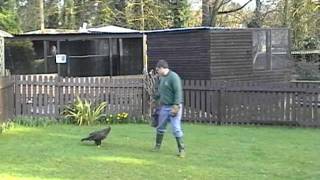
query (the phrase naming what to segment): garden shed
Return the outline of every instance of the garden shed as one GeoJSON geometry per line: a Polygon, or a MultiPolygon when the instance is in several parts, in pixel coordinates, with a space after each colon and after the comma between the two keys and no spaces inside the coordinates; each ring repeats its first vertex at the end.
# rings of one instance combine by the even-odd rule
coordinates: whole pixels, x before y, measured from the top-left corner
{"type": "Polygon", "coordinates": [[[11,38],[12,36],[12,35],[4,31],[0,30],[0,76],[5,76],[6,73],[5,68],[5,38],[11,38]]]}
{"type": "Polygon", "coordinates": [[[158,59],[164,59],[168,61],[172,69],[179,73],[183,79],[222,80],[249,81],[262,81],[266,82],[273,81],[287,81],[290,77],[290,51],[289,34],[288,29],[284,28],[272,29],[264,28],[260,29],[240,28],[236,29],[228,28],[196,27],[198,28],[184,28],[165,30],[146,31],[147,37],[147,52],[149,64],[149,69],[154,67],[158,59]]]}
{"type": "Polygon", "coordinates": [[[105,76],[128,75],[142,74],[143,70],[143,34],[138,31],[114,26],[108,26],[97,28],[91,28],[79,31],[69,30],[48,30],[41,32],[36,31],[28,33],[15,35],[6,45],[7,51],[6,55],[7,67],[14,74],[40,74],[57,73],[63,76],[105,76]],[[66,59],[66,63],[56,63],[56,55],[65,55],[66,59]]]}
{"type": "Polygon", "coordinates": [[[5,49],[4,45],[5,37],[11,37],[13,36],[4,31],[0,30],[0,123],[9,119],[13,117],[13,101],[12,103],[13,96],[12,91],[13,93],[13,84],[7,76],[8,75],[5,69],[5,61],[4,59],[5,49]]]}

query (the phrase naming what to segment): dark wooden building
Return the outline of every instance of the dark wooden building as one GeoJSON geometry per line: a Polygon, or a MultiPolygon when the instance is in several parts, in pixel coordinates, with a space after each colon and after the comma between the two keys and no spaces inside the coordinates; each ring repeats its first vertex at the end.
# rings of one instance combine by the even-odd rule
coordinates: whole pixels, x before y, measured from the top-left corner
{"type": "Polygon", "coordinates": [[[18,35],[8,40],[6,54],[6,68],[11,70],[11,74],[25,74],[58,73],[64,76],[101,76],[132,75],[141,74],[147,68],[152,69],[160,58],[168,61],[171,68],[178,73],[185,79],[259,81],[285,81],[290,79],[290,46],[288,29],[250,29],[246,28],[240,29],[216,28],[204,27],[163,30],[118,32],[119,28],[114,32],[88,32],[25,34],[18,35]],[[55,54],[65,54],[67,58],[67,64],[57,64],[55,54]]]}
{"type": "Polygon", "coordinates": [[[164,59],[168,61],[170,67],[181,75],[183,79],[225,80],[256,81],[287,81],[290,77],[290,60],[289,55],[290,49],[288,29],[234,29],[220,28],[201,27],[197,28],[177,29],[152,31],[146,32],[147,36],[147,45],[148,65],[149,69],[154,67],[156,63],[159,59],[164,59]]]}
{"type": "Polygon", "coordinates": [[[63,76],[109,76],[142,74],[143,70],[143,34],[137,31],[135,32],[84,32],[52,33],[30,34],[24,34],[16,35],[10,39],[6,46],[6,68],[10,70],[12,74],[40,74],[57,73],[63,76]],[[56,63],[56,54],[65,54],[67,58],[67,63],[61,64],[56,63]]]}

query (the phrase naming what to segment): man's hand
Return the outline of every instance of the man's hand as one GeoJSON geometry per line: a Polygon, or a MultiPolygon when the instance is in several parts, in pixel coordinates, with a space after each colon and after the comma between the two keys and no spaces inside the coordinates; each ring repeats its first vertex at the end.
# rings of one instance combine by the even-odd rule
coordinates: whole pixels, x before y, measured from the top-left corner
{"type": "Polygon", "coordinates": [[[180,109],[179,105],[172,105],[170,113],[170,115],[174,117],[177,116],[178,113],[180,109]]]}

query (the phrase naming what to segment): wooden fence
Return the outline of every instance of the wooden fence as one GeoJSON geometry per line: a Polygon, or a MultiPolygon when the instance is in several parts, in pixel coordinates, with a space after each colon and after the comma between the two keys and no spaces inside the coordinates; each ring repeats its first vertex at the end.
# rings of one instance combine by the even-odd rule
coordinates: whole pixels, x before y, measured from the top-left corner
{"type": "MultiPolygon", "coordinates": [[[[320,126],[320,84],[304,83],[297,82],[293,83],[264,84],[241,82],[227,82],[204,80],[187,80],[183,81],[184,91],[184,105],[183,120],[188,122],[224,124],[224,123],[265,124],[270,124],[302,126],[320,126]]],[[[70,78],[39,76],[14,76],[13,79],[15,83],[15,115],[46,116],[55,117],[59,116],[62,111],[64,106],[72,103],[78,95],[81,99],[88,99],[96,104],[104,101],[108,103],[106,113],[112,114],[120,112],[128,112],[131,117],[139,118],[148,111],[147,104],[147,99],[144,93],[142,77],[115,79],[117,78],[99,77],[70,78]]]]}
{"type": "Polygon", "coordinates": [[[141,118],[143,103],[143,86],[141,78],[117,79],[106,77],[79,77],[73,78],[69,77],[65,78],[54,76],[18,75],[20,76],[13,76],[13,80],[15,83],[15,115],[39,116],[59,117],[61,114],[65,105],[69,105],[73,103],[78,95],[82,99],[88,100],[96,105],[102,102],[107,102],[106,113],[109,114],[113,114],[123,112],[127,112],[133,118],[141,118]]]}
{"type": "Polygon", "coordinates": [[[0,80],[0,122],[6,121],[14,116],[14,106],[13,102],[14,96],[13,92],[14,86],[13,82],[7,77],[1,77],[0,80]]]}
{"type": "Polygon", "coordinates": [[[184,81],[184,95],[185,103],[184,120],[191,122],[210,123],[237,123],[260,124],[269,124],[307,126],[320,126],[320,84],[304,83],[287,83],[263,84],[243,82],[225,82],[203,81],[184,81]]]}

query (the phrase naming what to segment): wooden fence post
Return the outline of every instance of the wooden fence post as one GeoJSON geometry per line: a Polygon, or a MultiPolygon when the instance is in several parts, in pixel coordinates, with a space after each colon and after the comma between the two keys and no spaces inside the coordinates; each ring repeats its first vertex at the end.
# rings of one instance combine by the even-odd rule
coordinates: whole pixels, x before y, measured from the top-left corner
{"type": "Polygon", "coordinates": [[[9,120],[9,119],[13,118],[14,107],[13,104],[14,99],[13,98],[13,81],[8,77],[0,77],[0,122],[9,120]]]}
{"type": "Polygon", "coordinates": [[[148,96],[145,91],[145,88],[141,88],[142,92],[142,108],[141,106],[142,110],[142,115],[144,119],[148,117],[149,118],[151,108],[148,107],[148,96]]]}
{"type": "Polygon", "coordinates": [[[54,95],[55,93],[54,98],[54,117],[58,117],[59,115],[59,106],[60,108],[59,101],[60,89],[60,85],[59,80],[60,82],[60,77],[58,76],[57,75],[54,79],[54,84],[55,90],[54,95]]]}
{"type": "Polygon", "coordinates": [[[226,119],[225,114],[226,116],[225,100],[224,101],[226,92],[226,85],[224,81],[223,83],[219,83],[220,85],[219,84],[218,95],[218,107],[217,111],[218,109],[217,116],[218,117],[217,124],[219,125],[223,123],[225,123],[226,119]]]}

